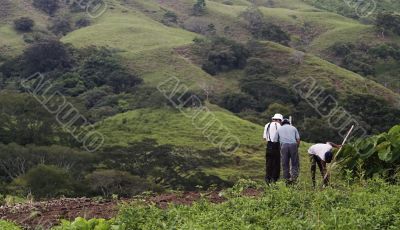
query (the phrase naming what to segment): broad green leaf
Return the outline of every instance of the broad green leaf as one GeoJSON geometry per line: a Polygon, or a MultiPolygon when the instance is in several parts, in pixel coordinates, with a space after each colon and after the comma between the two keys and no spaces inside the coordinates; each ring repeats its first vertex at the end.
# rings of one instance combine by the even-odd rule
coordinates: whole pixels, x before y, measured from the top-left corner
{"type": "Polygon", "coordinates": [[[378,155],[380,160],[382,160],[386,162],[390,162],[392,159],[392,154],[391,147],[389,144],[389,146],[385,148],[383,147],[378,151],[378,155]]]}
{"type": "Polygon", "coordinates": [[[390,135],[393,135],[400,136],[400,125],[397,125],[393,127],[389,130],[388,134],[390,135]]]}

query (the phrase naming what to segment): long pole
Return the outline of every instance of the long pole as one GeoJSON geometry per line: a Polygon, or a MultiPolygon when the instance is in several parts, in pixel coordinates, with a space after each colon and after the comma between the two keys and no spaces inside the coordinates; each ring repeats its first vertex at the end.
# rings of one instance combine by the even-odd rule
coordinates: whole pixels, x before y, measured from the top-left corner
{"type": "Polygon", "coordinates": [[[325,174],[324,179],[326,179],[330,173],[331,169],[333,166],[336,160],[337,155],[338,156],[346,142],[347,142],[347,140],[354,128],[354,125],[352,125],[350,129],[347,133],[347,134],[344,139],[341,146],[338,151],[334,156],[334,157],[330,166],[325,174]]]}

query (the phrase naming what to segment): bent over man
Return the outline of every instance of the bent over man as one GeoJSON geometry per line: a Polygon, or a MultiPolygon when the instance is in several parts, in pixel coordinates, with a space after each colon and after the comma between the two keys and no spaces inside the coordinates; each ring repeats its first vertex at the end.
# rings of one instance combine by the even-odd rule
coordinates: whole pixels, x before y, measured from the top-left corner
{"type": "Polygon", "coordinates": [[[308,153],[310,154],[311,166],[311,173],[312,181],[314,188],[316,185],[315,177],[316,175],[316,165],[318,165],[321,174],[323,179],[324,186],[327,186],[329,182],[329,176],[327,173],[327,168],[326,164],[331,162],[333,158],[333,153],[332,151],[333,147],[338,148],[342,147],[340,146],[342,145],[338,145],[331,142],[328,142],[325,144],[322,143],[313,145],[308,149],[308,153]]]}

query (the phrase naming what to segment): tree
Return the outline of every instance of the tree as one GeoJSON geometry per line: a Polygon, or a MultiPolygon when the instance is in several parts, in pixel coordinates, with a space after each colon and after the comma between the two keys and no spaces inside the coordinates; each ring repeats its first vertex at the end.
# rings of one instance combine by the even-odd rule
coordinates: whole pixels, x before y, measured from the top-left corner
{"type": "Polygon", "coordinates": [[[91,23],[91,21],[87,18],[82,18],[78,19],[75,23],[75,27],[77,28],[81,28],[89,26],[91,23]]]}
{"type": "Polygon", "coordinates": [[[162,23],[169,26],[172,25],[174,25],[178,23],[178,17],[176,13],[171,11],[167,11],[163,16],[162,23]]]}
{"type": "Polygon", "coordinates": [[[45,12],[50,15],[53,15],[59,8],[59,0],[33,0],[33,6],[45,12]]]}
{"type": "Polygon", "coordinates": [[[142,83],[142,79],[135,75],[128,73],[124,71],[115,71],[108,75],[107,78],[107,82],[106,84],[114,88],[114,93],[128,92],[130,90],[141,83],[142,83]]]}
{"type": "Polygon", "coordinates": [[[383,36],[384,36],[386,31],[389,31],[394,33],[398,35],[400,35],[400,15],[398,14],[391,13],[387,12],[379,12],[376,18],[376,27],[381,31],[382,35],[383,36]]]}
{"type": "Polygon", "coordinates": [[[73,192],[73,186],[72,179],[68,173],[68,172],[55,166],[43,165],[39,165],[36,167],[31,169],[23,178],[25,182],[26,189],[32,193],[35,197],[42,198],[46,198],[57,197],[63,195],[71,195],[73,192]]]}
{"type": "Polygon", "coordinates": [[[256,107],[257,103],[252,97],[246,94],[242,93],[231,93],[233,94],[228,94],[224,96],[219,104],[221,106],[235,113],[238,113],[246,109],[251,109],[255,107],[256,107]]]}
{"type": "Polygon", "coordinates": [[[206,51],[207,59],[208,60],[203,63],[202,67],[205,71],[212,75],[222,72],[228,71],[234,69],[241,69],[245,67],[247,62],[247,58],[249,57],[249,53],[245,46],[232,40],[224,38],[218,37],[213,37],[208,44],[206,43],[200,45],[203,46],[203,50],[206,51]]]}
{"type": "Polygon", "coordinates": [[[44,73],[58,69],[61,70],[71,68],[73,60],[68,47],[67,47],[62,43],[56,40],[47,40],[49,41],[44,41],[34,44],[25,50],[22,56],[23,63],[23,67],[25,70],[24,76],[28,76],[37,72],[44,73]]]}
{"type": "Polygon", "coordinates": [[[205,13],[206,5],[206,1],[204,0],[197,0],[197,1],[193,6],[193,10],[192,8],[193,15],[198,16],[203,15],[205,13]]]}
{"type": "Polygon", "coordinates": [[[289,34],[282,30],[280,26],[270,23],[264,23],[258,32],[255,33],[256,38],[266,39],[272,41],[285,45],[288,45],[291,39],[290,38],[289,34]]]}
{"type": "Polygon", "coordinates": [[[58,18],[54,20],[53,19],[52,24],[49,29],[56,35],[61,35],[63,36],[72,31],[72,28],[69,20],[65,18],[58,18]]]}
{"type": "Polygon", "coordinates": [[[32,29],[35,23],[34,22],[31,18],[27,17],[21,17],[15,20],[14,21],[14,27],[17,31],[24,32],[28,32],[32,31],[32,29]]]}
{"type": "Polygon", "coordinates": [[[35,143],[35,144],[44,145],[53,144],[58,136],[61,132],[57,129],[58,125],[54,116],[44,109],[42,105],[29,95],[23,94],[2,93],[0,96],[0,108],[2,108],[2,112],[0,116],[0,141],[7,144],[13,142],[23,145],[35,143]]]}
{"type": "Polygon", "coordinates": [[[248,23],[248,28],[254,37],[258,39],[264,39],[269,40],[280,43],[287,46],[290,41],[290,36],[286,32],[281,29],[281,27],[272,23],[267,23],[264,18],[264,16],[257,6],[253,5],[246,10],[242,15],[248,23]]]}
{"type": "Polygon", "coordinates": [[[293,112],[293,108],[290,106],[277,103],[273,103],[268,106],[267,110],[266,110],[262,113],[262,117],[266,120],[270,120],[274,114],[278,113],[282,114],[286,117],[289,117],[293,112]]]}

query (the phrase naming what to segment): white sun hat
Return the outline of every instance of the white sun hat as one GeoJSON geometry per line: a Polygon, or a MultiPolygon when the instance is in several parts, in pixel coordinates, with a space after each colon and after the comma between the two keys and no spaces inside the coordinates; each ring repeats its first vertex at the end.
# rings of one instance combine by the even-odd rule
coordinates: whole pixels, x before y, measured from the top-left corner
{"type": "Polygon", "coordinates": [[[283,121],[283,115],[279,114],[275,114],[272,118],[273,119],[275,119],[283,121]]]}

